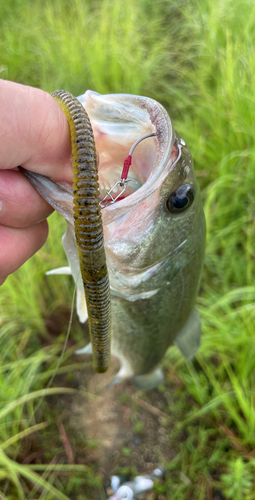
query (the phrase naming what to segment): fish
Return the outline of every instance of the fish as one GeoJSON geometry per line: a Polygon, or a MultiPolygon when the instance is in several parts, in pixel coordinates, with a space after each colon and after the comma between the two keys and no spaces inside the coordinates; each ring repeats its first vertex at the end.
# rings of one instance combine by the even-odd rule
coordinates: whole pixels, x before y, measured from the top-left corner
{"type": "MultiPolygon", "coordinates": [[[[134,386],[142,390],[150,390],[164,383],[161,361],[170,345],[176,345],[187,360],[191,359],[196,353],[200,345],[201,329],[200,317],[195,304],[200,284],[204,258],[206,227],[199,186],[195,175],[193,162],[188,146],[173,128],[171,120],[165,108],[157,101],[147,97],[125,94],[109,94],[103,95],[88,89],[79,99],[90,119],[94,135],[98,161],[98,168],[105,251],[110,284],[112,320],[111,325],[111,354],[119,360],[120,368],[111,385],[131,380],[134,386]],[[155,134],[142,142],[134,149],[125,191],[120,181],[124,161],[133,145],[140,137],[155,134]]],[[[79,319],[83,324],[88,318],[74,231],[73,202],[72,185],[65,182],[57,183],[42,175],[22,170],[27,178],[48,203],[66,219],[67,229],[62,239],[69,266],[48,272],[48,274],[71,273],[77,288],[76,306],[79,319]]],[[[90,343],[77,354],[89,354],[93,352],[90,343]]]]}

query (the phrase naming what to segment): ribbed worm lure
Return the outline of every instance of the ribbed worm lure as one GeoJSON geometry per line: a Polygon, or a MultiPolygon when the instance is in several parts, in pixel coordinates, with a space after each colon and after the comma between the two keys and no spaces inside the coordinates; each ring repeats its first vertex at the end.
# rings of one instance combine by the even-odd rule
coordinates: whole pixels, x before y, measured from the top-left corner
{"type": "Polygon", "coordinates": [[[77,98],[65,90],[57,90],[51,94],[56,100],[65,114],[69,123],[72,146],[73,180],[74,224],[80,266],[88,312],[89,327],[93,354],[93,365],[96,372],[103,373],[108,369],[110,355],[110,337],[111,325],[110,302],[110,291],[103,237],[103,230],[99,200],[99,190],[97,164],[95,144],[93,133],[90,121],[86,111],[77,98]]]}

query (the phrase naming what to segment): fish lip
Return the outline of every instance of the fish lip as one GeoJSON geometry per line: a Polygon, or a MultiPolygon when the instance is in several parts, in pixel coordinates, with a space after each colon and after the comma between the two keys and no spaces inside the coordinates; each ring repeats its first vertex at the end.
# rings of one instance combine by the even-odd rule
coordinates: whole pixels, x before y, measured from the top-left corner
{"type": "MultiPolygon", "coordinates": [[[[115,203],[109,205],[103,208],[102,214],[104,225],[109,224],[148,197],[159,187],[168,173],[167,165],[168,165],[174,143],[175,136],[171,121],[167,112],[162,105],[152,98],[129,94],[120,93],[118,94],[108,94],[112,101],[119,102],[124,99],[134,105],[138,106],[142,109],[146,109],[150,117],[152,125],[154,125],[157,133],[156,137],[158,144],[157,154],[155,160],[155,166],[150,175],[143,185],[136,191],[115,203]]],[[[100,95],[101,94],[87,89],[86,94],[100,95]]],[[[83,105],[84,94],[78,98],[83,105]]]]}

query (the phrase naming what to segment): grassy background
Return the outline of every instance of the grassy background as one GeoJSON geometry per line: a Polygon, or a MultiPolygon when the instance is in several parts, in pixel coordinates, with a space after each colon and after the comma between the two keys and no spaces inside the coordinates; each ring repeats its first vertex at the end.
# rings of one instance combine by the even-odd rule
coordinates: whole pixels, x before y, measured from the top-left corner
{"type": "MultiPolygon", "coordinates": [[[[119,1],[61,0],[41,2],[37,0],[11,0],[0,3],[0,77],[39,87],[49,92],[62,87],[79,96],[87,87],[102,93],[122,92],[146,95],[157,99],[167,108],[175,127],[190,147],[201,187],[207,223],[207,247],[201,291],[198,301],[204,332],[201,349],[193,363],[186,363],[175,349],[169,350],[165,359],[166,385],[170,387],[173,375],[180,381],[176,390],[176,412],[179,422],[172,439],[185,429],[186,436],[175,459],[167,464],[168,474],[165,485],[151,495],[151,499],[215,499],[226,498],[247,500],[255,498],[254,470],[255,466],[255,334],[255,257],[255,162],[254,130],[255,120],[254,76],[255,72],[255,4],[250,0],[202,0],[119,1]],[[184,474],[188,482],[173,473],[177,470],[184,474]]],[[[2,286],[0,300],[0,378],[0,488],[8,499],[85,499],[79,493],[86,484],[86,491],[96,483],[99,493],[103,489],[95,473],[84,465],[61,465],[59,470],[50,465],[56,449],[62,445],[54,441],[47,463],[35,470],[24,461],[29,452],[24,448],[24,438],[38,431],[45,446],[53,439],[55,414],[44,400],[44,389],[57,367],[67,328],[65,323],[58,325],[62,333],[56,337],[47,326],[47,318],[60,309],[65,320],[72,301],[70,278],[58,277],[58,292],[53,277],[44,277],[45,270],[66,264],[60,240],[66,225],[56,213],[50,219],[51,232],[46,246],[2,286]],[[36,493],[31,487],[36,484],[41,487],[36,493]]],[[[69,374],[78,369],[71,357],[76,347],[70,344],[61,361],[59,372],[69,374]]],[[[66,377],[65,387],[51,387],[52,394],[73,391],[66,377]]],[[[77,324],[74,330],[74,342],[82,338],[77,324]]]]}

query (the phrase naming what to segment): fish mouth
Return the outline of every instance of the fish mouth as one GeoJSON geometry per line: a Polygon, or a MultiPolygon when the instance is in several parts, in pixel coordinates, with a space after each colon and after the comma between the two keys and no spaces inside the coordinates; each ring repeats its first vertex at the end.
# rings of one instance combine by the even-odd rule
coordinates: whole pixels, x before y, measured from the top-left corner
{"type": "MultiPolygon", "coordinates": [[[[149,189],[159,177],[167,159],[173,148],[174,136],[170,119],[165,109],[156,101],[146,97],[123,94],[102,95],[88,89],[85,94],[78,98],[87,111],[92,125],[98,157],[98,170],[100,193],[100,199],[103,200],[109,190],[113,187],[111,194],[114,199],[118,198],[118,207],[124,207],[128,197],[128,205],[133,202],[137,202],[137,197],[143,196],[149,189]],[[124,160],[128,155],[133,144],[142,137],[153,132],[156,136],[148,138],[140,143],[135,149],[132,156],[132,164],[129,170],[125,191],[120,183],[124,160]]],[[[114,210],[116,203],[109,204],[110,198],[105,203],[107,210],[114,210]]]]}

